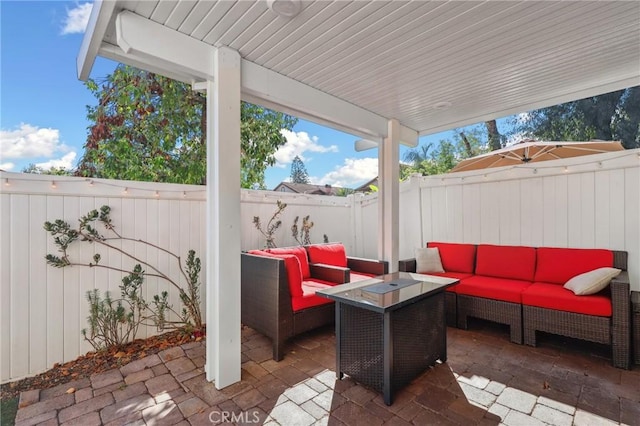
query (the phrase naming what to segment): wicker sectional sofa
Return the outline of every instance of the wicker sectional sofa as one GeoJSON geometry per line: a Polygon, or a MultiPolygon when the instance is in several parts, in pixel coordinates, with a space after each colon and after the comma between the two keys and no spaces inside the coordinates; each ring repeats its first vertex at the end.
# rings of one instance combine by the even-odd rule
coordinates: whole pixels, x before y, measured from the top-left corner
{"type": "MultiPolygon", "coordinates": [[[[509,325],[511,342],[536,346],[536,332],[540,331],[610,345],[613,365],[620,368],[630,368],[630,285],[627,270],[627,252],[598,249],[584,249],[463,244],[431,242],[426,246],[438,248],[444,272],[431,274],[461,279],[460,283],[450,288],[447,294],[446,304],[448,325],[466,329],[469,316],[509,325]],[[623,271],[612,280],[607,288],[593,295],[576,295],[562,286],[573,277],[603,267],[614,267],[623,271]]],[[[400,260],[400,271],[416,271],[416,259],[400,260]]]]}
{"type": "Polygon", "coordinates": [[[319,244],[302,247],[291,247],[263,250],[254,250],[241,254],[241,320],[243,324],[252,328],[270,338],[273,344],[273,359],[279,361],[283,359],[286,340],[299,334],[333,322],[335,318],[334,302],[329,299],[314,295],[316,290],[388,273],[388,263],[383,261],[347,257],[343,244],[319,244]]]}

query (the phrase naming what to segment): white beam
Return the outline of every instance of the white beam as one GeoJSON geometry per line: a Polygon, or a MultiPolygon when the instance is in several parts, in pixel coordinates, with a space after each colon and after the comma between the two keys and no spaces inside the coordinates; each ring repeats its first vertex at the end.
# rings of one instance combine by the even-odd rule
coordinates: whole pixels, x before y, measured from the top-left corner
{"type": "Polygon", "coordinates": [[[93,4],[91,14],[87,25],[82,43],[76,60],[77,72],[78,78],[83,81],[87,80],[91,71],[114,10],[116,5],[116,1],[111,1],[95,0],[93,4]]]}
{"type": "Polygon", "coordinates": [[[304,118],[319,122],[340,130],[344,130],[374,140],[385,136],[387,119],[355,105],[282,75],[247,60],[242,60],[242,71],[243,99],[304,118]]]}
{"type": "Polygon", "coordinates": [[[118,14],[115,21],[117,42],[125,54],[132,54],[147,60],[149,64],[176,74],[192,75],[195,80],[213,80],[213,56],[216,49],[210,45],[187,35],[144,18],[129,11],[123,11],[118,14]]]}
{"type": "Polygon", "coordinates": [[[207,83],[207,249],[206,312],[207,326],[206,353],[206,373],[208,381],[215,380],[215,387],[220,389],[241,380],[241,358],[240,311],[241,307],[240,276],[241,233],[240,228],[240,154],[241,57],[237,52],[225,47],[217,48],[213,60],[214,80],[207,83]]]}
{"type": "Polygon", "coordinates": [[[378,206],[379,210],[378,219],[378,248],[379,258],[389,262],[389,273],[398,271],[399,251],[399,143],[401,131],[399,121],[391,118],[388,122],[388,135],[384,140],[379,153],[379,193],[378,206]]]}

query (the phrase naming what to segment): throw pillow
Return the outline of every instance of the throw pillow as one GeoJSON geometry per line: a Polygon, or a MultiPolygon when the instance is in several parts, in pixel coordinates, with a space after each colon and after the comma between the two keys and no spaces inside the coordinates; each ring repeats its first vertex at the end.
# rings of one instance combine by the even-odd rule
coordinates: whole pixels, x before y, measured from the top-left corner
{"type": "Polygon", "coordinates": [[[438,248],[417,248],[415,252],[416,262],[416,273],[441,273],[445,272],[442,266],[441,260],[438,248]]]}
{"type": "Polygon", "coordinates": [[[564,284],[564,288],[571,290],[577,295],[589,295],[597,293],[607,287],[612,279],[620,274],[621,270],[619,269],[608,267],[603,267],[576,276],[572,278],[564,284]]]}

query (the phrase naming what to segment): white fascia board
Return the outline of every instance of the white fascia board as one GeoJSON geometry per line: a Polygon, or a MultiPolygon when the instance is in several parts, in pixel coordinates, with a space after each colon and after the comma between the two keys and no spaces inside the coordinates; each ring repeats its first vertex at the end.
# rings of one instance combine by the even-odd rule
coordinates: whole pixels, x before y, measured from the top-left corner
{"type": "Polygon", "coordinates": [[[193,76],[193,80],[214,80],[213,61],[215,51],[214,47],[170,28],[141,17],[130,11],[121,11],[116,18],[116,33],[118,46],[127,54],[132,55],[159,69],[165,70],[162,74],[171,73],[175,75],[193,76]]]}
{"type": "Polygon", "coordinates": [[[95,0],[93,4],[91,13],[77,58],[77,75],[79,80],[86,81],[89,76],[108,26],[116,6],[116,1],[111,1],[95,0]]]}

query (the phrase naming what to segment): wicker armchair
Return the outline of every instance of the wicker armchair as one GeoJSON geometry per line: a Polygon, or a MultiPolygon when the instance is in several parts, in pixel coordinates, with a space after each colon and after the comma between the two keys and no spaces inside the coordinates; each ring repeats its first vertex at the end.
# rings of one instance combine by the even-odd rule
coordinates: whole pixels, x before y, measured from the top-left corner
{"type": "MultiPolygon", "coordinates": [[[[252,328],[271,339],[273,346],[273,359],[279,361],[283,359],[285,343],[291,337],[324,325],[332,324],[335,320],[334,303],[328,299],[321,304],[294,311],[284,259],[246,253],[241,254],[241,320],[243,324],[252,328]]],[[[310,264],[311,278],[339,285],[348,282],[350,277],[350,268],[310,264]]],[[[388,272],[388,263],[375,260],[359,259],[354,258],[347,263],[361,271],[379,275],[388,272]]]]}

